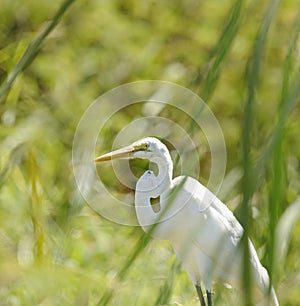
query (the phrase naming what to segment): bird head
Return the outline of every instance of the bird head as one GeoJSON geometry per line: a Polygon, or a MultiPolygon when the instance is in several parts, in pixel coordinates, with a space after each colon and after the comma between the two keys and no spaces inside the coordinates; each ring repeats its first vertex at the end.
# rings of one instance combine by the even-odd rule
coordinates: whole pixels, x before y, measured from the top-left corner
{"type": "Polygon", "coordinates": [[[140,158],[147,159],[151,161],[155,161],[155,159],[163,157],[165,155],[169,155],[167,148],[163,143],[156,138],[152,137],[147,137],[137,141],[126,147],[107,153],[96,158],[94,162],[100,162],[115,159],[121,159],[140,158]]]}

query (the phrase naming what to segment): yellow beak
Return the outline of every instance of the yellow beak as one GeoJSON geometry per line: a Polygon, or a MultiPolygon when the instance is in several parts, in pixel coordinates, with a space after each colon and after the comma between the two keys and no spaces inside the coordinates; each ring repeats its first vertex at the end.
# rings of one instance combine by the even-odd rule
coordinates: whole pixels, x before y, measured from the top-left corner
{"type": "Polygon", "coordinates": [[[135,148],[130,146],[111,152],[107,153],[98,157],[93,161],[98,162],[107,161],[109,160],[121,158],[129,158],[131,153],[135,152],[135,148]]]}

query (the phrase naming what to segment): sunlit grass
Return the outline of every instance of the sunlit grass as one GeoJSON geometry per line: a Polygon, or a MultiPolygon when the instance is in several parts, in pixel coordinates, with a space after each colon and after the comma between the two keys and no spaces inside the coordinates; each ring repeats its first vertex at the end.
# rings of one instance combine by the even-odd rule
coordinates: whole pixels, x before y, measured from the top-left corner
{"type": "Polygon", "coordinates": [[[37,55],[44,41],[49,35],[59,22],[65,12],[69,7],[75,0],[66,0],[61,6],[54,16],[48,24],[48,25],[44,27],[37,37],[33,40],[26,50],[24,54],[16,65],[11,70],[8,75],[6,79],[2,84],[0,88],[0,98],[6,94],[9,90],[15,80],[18,76],[34,59],[37,55]]]}
{"type": "MultiPolygon", "coordinates": [[[[7,31],[7,35],[1,34],[0,67],[1,128],[0,161],[0,271],[0,301],[9,305],[158,305],[197,305],[196,293],[191,282],[181,268],[168,243],[151,239],[151,232],[145,235],[140,228],[132,228],[112,223],[93,212],[79,195],[73,176],[70,162],[72,143],[75,128],[84,109],[97,95],[122,83],[138,79],[160,79],[173,73],[170,79],[198,92],[215,111],[218,119],[228,118],[240,138],[226,149],[236,160],[229,160],[227,172],[236,174],[229,191],[223,194],[231,207],[238,207],[236,213],[245,228],[245,235],[253,240],[276,288],[281,305],[296,305],[300,298],[299,226],[300,152],[298,143],[300,134],[299,115],[300,80],[298,47],[300,27],[299,8],[292,1],[263,3],[264,13],[258,0],[252,5],[240,0],[231,3],[229,11],[222,12],[222,4],[208,6],[212,11],[202,10],[201,4],[192,4],[185,1],[179,4],[142,3],[134,0],[126,4],[116,1],[99,3],[77,1],[76,6],[71,6],[74,0],[64,1],[56,12],[44,12],[43,1],[39,5],[30,1],[19,11],[15,2],[3,6],[1,31],[7,31]],[[32,14],[44,14],[46,23],[38,30],[31,24],[32,14]],[[240,97],[240,106],[234,101],[219,101],[223,97],[240,97]],[[232,75],[246,76],[238,81],[232,75]],[[270,113],[262,112],[266,103],[270,113]],[[208,33],[199,42],[196,37],[208,33]],[[28,44],[28,37],[37,37],[28,44]],[[14,62],[14,56],[21,59],[14,62]],[[201,23],[202,19],[211,23],[201,23]]],[[[216,305],[248,305],[251,292],[247,261],[245,261],[245,296],[217,285],[213,297],[216,305]]],[[[124,111],[119,117],[117,126],[136,118],[133,113],[124,111]]],[[[197,130],[191,121],[190,135],[197,139],[197,130]]],[[[117,132],[112,128],[107,138],[117,132]]],[[[223,128],[225,139],[229,131],[223,128]]]]}

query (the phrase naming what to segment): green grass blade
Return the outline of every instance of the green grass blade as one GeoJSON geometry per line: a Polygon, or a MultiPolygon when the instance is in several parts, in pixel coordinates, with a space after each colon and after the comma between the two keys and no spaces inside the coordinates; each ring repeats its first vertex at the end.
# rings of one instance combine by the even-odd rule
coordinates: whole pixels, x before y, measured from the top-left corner
{"type": "Polygon", "coordinates": [[[299,42],[298,38],[300,33],[300,8],[299,6],[297,16],[296,14],[294,25],[292,26],[292,30],[290,38],[290,42],[285,60],[283,70],[283,79],[282,88],[281,103],[282,105],[284,101],[290,90],[291,84],[291,80],[293,69],[294,64],[293,57],[296,56],[298,42],[299,42]]]}
{"type": "Polygon", "coordinates": [[[181,265],[177,260],[175,257],[172,260],[172,262],[169,274],[166,279],[165,283],[164,284],[160,289],[158,297],[154,305],[168,305],[170,301],[171,295],[175,277],[179,270],[181,266],[181,265]]]}
{"type": "Polygon", "coordinates": [[[254,183],[256,179],[253,172],[253,166],[251,158],[251,137],[253,125],[253,112],[255,101],[255,93],[258,87],[260,77],[260,73],[265,49],[268,32],[272,21],[274,20],[276,12],[280,2],[279,0],[275,1],[270,1],[263,18],[263,21],[259,30],[253,52],[247,68],[247,79],[248,89],[244,112],[245,115],[242,136],[242,146],[243,150],[242,165],[244,170],[244,174],[242,182],[242,188],[243,198],[241,210],[241,221],[245,231],[243,239],[244,247],[244,259],[243,270],[244,274],[243,285],[245,289],[244,294],[244,305],[252,305],[251,299],[252,295],[251,280],[251,273],[249,263],[250,260],[248,240],[251,223],[250,201],[255,190],[254,183]]]}
{"type": "Polygon", "coordinates": [[[285,181],[285,169],[284,146],[283,136],[274,148],[272,171],[271,172],[271,184],[268,203],[269,221],[268,225],[269,229],[268,249],[269,269],[268,268],[270,279],[270,288],[274,281],[274,267],[275,259],[277,255],[275,251],[275,231],[279,216],[280,216],[280,210],[281,204],[284,203],[286,182],[285,181]]]}
{"type": "Polygon", "coordinates": [[[2,166],[0,173],[0,191],[3,185],[4,187],[6,182],[8,178],[12,169],[17,165],[20,163],[20,159],[24,156],[28,148],[28,143],[23,142],[18,144],[9,152],[9,156],[7,161],[2,166]]]}
{"type": "MultiPolygon", "coordinates": [[[[208,62],[212,62],[211,66],[206,76],[203,87],[201,91],[200,96],[206,103],[209,98],[213,93],[218,81],[221,66],[230,50],[230,48],[233,42],[239,27],[243,5],[244,0],[237,0],[230,11],[228,17],[228,22],[225,27],[219,38],[208,62]]],[[[188,129],[188,130],[191,135],[193,134],[195,128],[195,124],[193,121],[188,129]]],[[[196,116],[200,116],[204,108],[199,108],[195,110],[196,116]]],[[[198,76],[195,81],[197,84],[200,81],[198,76]]]]}
{"type": "Polygon", "coordinates": [[[31,43],[26,50],[24,54],[16,65],[8,75],[6,79],[0,88],[0,98],[6,95],[13,83],[19,74],[27,67],[28,67],[37,55],[40,50],[42,44],[47,37],[59,22],[61,18],[70,6],[75,0],[65,0],[62,4],[52,19],[48,24],[31,43]]]}
{"type": "MultiPolygon", "coordinates": [[[[269,194],[269,240],[268,249],[269,263],[270,285],[274,282],[275,274],[279,270],[277,269],[278,263],[278,254],[284,254],[284,251],[280,252],[276,249],[276,228],[278,220],[284,209],[284,205],[286,194],[286,190],[287,186],[285,169],[286,169],[287,162],[285,158],[286,155],[284,138],[285,134],[285,124],[288,114],[295,105],[296,100],[290,101],[286,98],[290,95],[291,86],[291,74],[293,67],[293,53],[295,52],[300,31],[300,27],[299,10],[298,12],[295,23],[292,27],[290,44],[287,53],[284,63],[283,70],[282,92],[278,107],[278,118],[284,115],[287,117],[280,120],[279,121],[281,133],[278,129],[278,136],[273,136],[277,141],[274,140],[273,157],[273,162],[271,174],[271,184],[269,194]],[[290,106],[285,105],[289,102],[290,106]],[[290,111],[285,110],[285,108],[289,109],[290,111]]],[[[292,82],[297,85],[298,78],[292,82]]],[[[267,157],[264,157],[264,161],[267,162],[267,157]]],[[[298,84],[296,90],[300,84],[298,84]]]]}
{"type": "Polygon", "coordinates": [[[36,153],[33,148],[29,147],[26,158],[27,166],[31,188],[30,187],[31,193],[30,197],[31,201],[31,217],[33,225],[34,231],[35,240],[36,258],[39,263],[43,262],[44,254],[44,234],[45,232],[43,218],[43,209],[41,193],[38,189],[39,181],[39,169],[36,157],[36,153]]]}
{"type": "Polygon", "coordinates": [[[213,92],[217,84],[218,79],[221,66],[228,53],[233,42],[239,27],[243,5],[244,0],[237,0],[233,6],[229,14],[228,20],[229,20],[224,29],[217,43],[216,42],[216,47],[211,57],[213,62],[205,80],[201,93],[201,97],[206,101],[208,100],[210,96],[213,92]]]}
{"type": "Polygon", "coordinates": [[[276,267],[276,272],[279,272],[281,266],[283,271],[284,264],[286,257],[289,243],[291,239],[292,230],[295,224],[299,221],[300,217],[300,195],[294,202],[289,206],[282,215],[276,227],[276,256],[274,259],[275,264],[274,265],[274,270],[276,267]]]}
{"type": "Polygon", "coordinates": [[[281,108],[278,121],[270,135],[267,143],[263,150],[255,170],[255,175],[258,179],[257,178],[254,185],[256,189],[260,177],[261,178],[266,168],[266,166],[271,158],[272,154],[279,142],[282,136],[286,122],[290,114],[300,101],[299,102],[300,88],[300,70],[296,76],[295,75],[295,80],[294,84],[289,93],[286,97],[281,108]]]}

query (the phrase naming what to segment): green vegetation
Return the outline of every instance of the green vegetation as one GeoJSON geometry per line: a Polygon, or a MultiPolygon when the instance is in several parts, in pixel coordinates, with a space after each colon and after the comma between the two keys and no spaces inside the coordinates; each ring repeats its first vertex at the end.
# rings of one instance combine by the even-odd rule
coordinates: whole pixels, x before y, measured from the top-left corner
{"type": "MultiPolygon", "coordinates": [[[[151,240],[140,228],[117,224],[105,219],[89,207],[78,191],[72,171],[72,146],[75,130],[83,113],[98,96],[119,85],[138,80],[154,79],[170,81],[189,88],[203,98],[218,119],[224,134],[227,150],[227,166],[225,180],[219,195],[236,214],[252,240],[264,265],[268,268],[281,305],[300,305],[300,299],[300,202],[298,197],[300,189],[300,119],[300,57],[299,53],[300,31],[300,6],[294,0],[278,1],[138,1],[94,1],[90,0],[42,1],[2,0],[0,14],[0,138],[0,305],[191,305],[197,305],[196,293],[186,274],[181,269],[169,244],[165,241],[151,240]]],[[[211,159],[205,138],[199,136],[199,129],[183,115],[167,105],[159,111],[158,115],[172,120],[184,128],[199,147],[201,169],[200,180],[207,184],[211,159]]],[[[118,132],[132,121],[144,117],[142,105],[132,105],[114,115],[106,124],[96,149],[99,154],[109,150],[118,132]]],[[[244,304],[250,293],[248,265],[245,265],[245,284],[249,290],[244,297],[217,284],[213,298],[216,305],[244,304]]],[[[132,197],[133,192],[119,183],[110,164],[98,167],[99,175],[109,190],[119,198],[132,197]]],[[[134,160],[131,164],[134,173],[140,174],[147,165],[134,160]]],[[[177,176],[181,172],[176,162],[174,171],[177,176]]],[[[176,152],[171,152],[176,161],[176,152]]],[[[105,112],[97,114],[101,118],[105,112]]]]}

